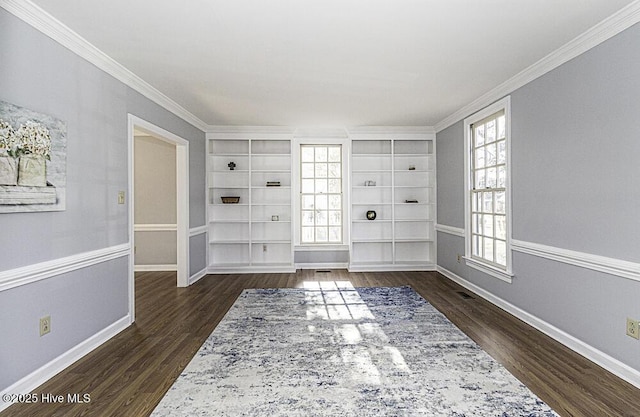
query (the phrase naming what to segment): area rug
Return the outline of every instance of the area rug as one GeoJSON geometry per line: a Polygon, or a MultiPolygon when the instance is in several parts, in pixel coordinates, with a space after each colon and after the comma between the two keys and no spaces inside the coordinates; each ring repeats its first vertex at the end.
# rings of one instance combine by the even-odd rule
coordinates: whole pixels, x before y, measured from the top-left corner
{"type": "Polygon", "coordinates": [[[442,314],[409,287],[355,288],[348,282],[314,282],[301,289],[263,289],[245,290],[179,377],[153,412],[152,416],[506,416],[557,416],[550,408],[457,328],[442,314]]]}

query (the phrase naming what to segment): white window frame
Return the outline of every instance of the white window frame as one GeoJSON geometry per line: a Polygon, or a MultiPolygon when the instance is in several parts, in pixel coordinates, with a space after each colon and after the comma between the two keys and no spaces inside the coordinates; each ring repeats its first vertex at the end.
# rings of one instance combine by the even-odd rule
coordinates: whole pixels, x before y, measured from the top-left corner
{"type": "Polygon", "coordinates": [[[292,177],[294,192],[294,211],[292,218],[294,225],[294,245],[297,250],[314,250],[314,248],[321,250],[348,250],[349,246],[349,226],[350,222],[349,211],[349,173],[350,141],[346,138],[306,138],[296,138],[294,142],[292,168],[292,177]],[[301,168],[300,153],[302,145],[340,145],[342,150],[342,243],[301,243],[301,203],[300,199],[301,183],[301,168]]]}
{"type": "Polygon", "coordinates": [[[511,284],[513,278],[512,265],[512,254],[511,239],[512,225],[511,200],[511,126],[510,95],[464,119],[465,159],[464,163],[465,173],[464,179],[465,195],[464,201],[465,205],[465,263],[470,267],[511,284]],[[472,125],[500,111],[504,111],[505,119],[505,140],[506,162],[505,199],[506,227],[506,265],[504,269],[492,263],[472,257],[472,248],[471,244],[472,232],[471,193],[473,189],[472,166],[472,125]]]}

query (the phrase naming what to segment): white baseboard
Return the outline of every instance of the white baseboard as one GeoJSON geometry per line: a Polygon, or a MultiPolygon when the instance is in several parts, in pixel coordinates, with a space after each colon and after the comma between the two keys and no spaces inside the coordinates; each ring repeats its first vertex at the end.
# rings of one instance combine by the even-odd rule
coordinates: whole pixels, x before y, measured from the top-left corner
{"type": "Polygon", "coordinates": [[[636,387],[640,388],[640,371],[629,366],[556,327],[489,292],[441,266],[437,266],[437,271],[448,278],[509,313],[561,343],[570,349],[588,359],[636,387]]]}
{"type": "Polygon", "coordinates": [[[173,271],[177,271],[177,265],[173,264],[169,264],[165,265],[135,265],[134,267],[134,271],[137,272],[154,272],[173,271]]]}
{"type": "Polygon", "coordinates": [[[345,262],[339,263],[295,263],[295,269],[334,269],[347,269],[349,263],[345,262]]]}
{"type": "Polygon", "coordinates": [[[396,264],[367,264],[364,263],[360,264],[351,264],[347,267],[349,272],[378,272],[401,271],[435,271],[436,269],[434,265],[429,263],[422,264],[410,263],[404,264],[400,263],[396,264]]]}
{"type": "Polygon", "coordinates": [[[191,285],[193,284],[202,278],[207,274],[207,269],[205,268],[193,275],[189,278],[189,285],[191,285]]]}
{"type": "MultiPolygon", "coordinates": [[[[69,350],[13,384],[0,393],[0,397],[6,394],[25,394],[29,393],[45,382],[113,337],[131,325],[131,317],[127,315],[69,350]]],[[[1,411],[13,404],[9,402],[0,402],[0,411],[1,411]]]]}

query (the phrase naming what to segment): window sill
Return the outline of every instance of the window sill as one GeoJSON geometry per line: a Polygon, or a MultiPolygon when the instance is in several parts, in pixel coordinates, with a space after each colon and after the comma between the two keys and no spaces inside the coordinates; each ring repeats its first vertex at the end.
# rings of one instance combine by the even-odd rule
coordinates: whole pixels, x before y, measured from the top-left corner
{"type": "Polygon", "coordinates": [[[296,245],[293,250],[299,252],[306,251],[349,251],[349,245],[339,244],[318,244],[314,245],[310,244],[303,245],[296,245]]]}
{"type": "Polygon", "coordinates": [[[514,274],[496,268],[483,263],[474,259],[468,257],[464,257],[465,263],[468,266],[479,271],[489,275],[507,283],[511,284],[514,274]]]}

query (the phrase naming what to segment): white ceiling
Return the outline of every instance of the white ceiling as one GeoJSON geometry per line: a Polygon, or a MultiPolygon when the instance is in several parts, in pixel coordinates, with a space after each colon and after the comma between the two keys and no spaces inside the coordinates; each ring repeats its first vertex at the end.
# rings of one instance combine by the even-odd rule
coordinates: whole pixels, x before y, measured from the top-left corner
{"type": "Polygon", "coordinates": [[[209,125],[233,125],[314,127],[339,126],[429,126],[435,124],[581,34],[628,4],[631,0],[204,0],[173,1],[164,0],[34,0],[35,3],[91,43],[209,125]]]}

